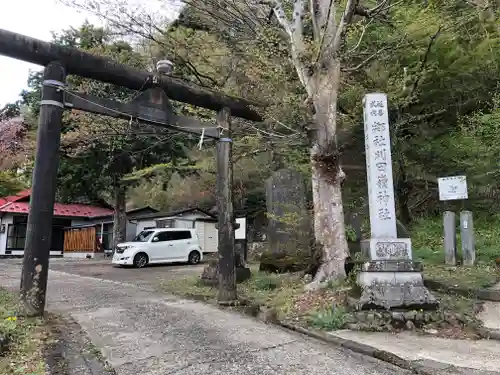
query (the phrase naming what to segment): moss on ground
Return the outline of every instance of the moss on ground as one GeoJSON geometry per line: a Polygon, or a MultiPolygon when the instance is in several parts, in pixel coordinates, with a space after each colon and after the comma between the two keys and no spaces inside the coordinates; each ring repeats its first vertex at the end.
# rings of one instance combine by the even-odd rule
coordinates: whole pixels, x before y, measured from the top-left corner
{"type": "Polygon", "coordinates": [[[425,264],[423,274],[425,279],[428,279],[440,282],[450,287],[455,288],[474,290],[490,287],[499,281],[500,274],[498,267],[480,263],[472,267],[461,266],[453,267],[446,266],[442,264],[425,264]]]}
{"type": "Polygon", "coordinates": [[[17,375],[21,374],[28,375],[45,375],[45,365],[43,353],[44,344],[50,336],[49,331],[47,330],[43,320],[31,318],[24,318],[16,315],[17,307],[17,300],[16,296],[0,287],[0,336],[9,337],[9,344],[7,349],[0,357],[0,374],[11,375],[17,375]]]}

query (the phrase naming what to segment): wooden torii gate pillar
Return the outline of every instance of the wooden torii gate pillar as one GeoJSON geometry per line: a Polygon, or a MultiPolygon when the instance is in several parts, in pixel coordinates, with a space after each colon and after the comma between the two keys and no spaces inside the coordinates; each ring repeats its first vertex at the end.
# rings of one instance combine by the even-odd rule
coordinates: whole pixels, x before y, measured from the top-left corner
{"type": "Polygon", "coordinates": [[[236,288],[234,242],[234,218],[232,192],[232,148],[230,115],[261,122],[261,116],[250,107],[259,104],[228,96],[167,76],[159,76],[116,63],[108,59],[96,56],[71,48],[56,45],[0,29],[0,54],[45,66],[33,177],[21,282],[21,299],[25,314],[32,316],[42,316],[45,308],[52,221],[56,189],[62,115],[65,108],[72,108],[113,117],[137,120],[141,122],[197,134],[203,133],[206,137],[218,139],[217,148],[217,204],[219,215],[219,293],[218,298],[220,302],[227,303],[236,300],[236,288]],[[137,90],[144,90],[143,94],[129,104],[90,96],[84,94],[66,95],[65,80],[67,74],[73,74],[137,90]],[[169,97],[175,100],[218,111],[217,120],[217,129],[211,129],[212,125],[192,118],[175,115],[168,101],[169,97]]]}

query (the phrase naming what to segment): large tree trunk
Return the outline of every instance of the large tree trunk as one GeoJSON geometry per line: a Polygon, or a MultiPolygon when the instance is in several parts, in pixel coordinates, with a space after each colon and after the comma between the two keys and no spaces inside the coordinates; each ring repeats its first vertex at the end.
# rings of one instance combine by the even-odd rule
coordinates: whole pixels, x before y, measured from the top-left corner
{"type": "Polygon", "coordinates": [[[126,189],[124,185],[118,182],[114,187],[114,213],[113,236],[113,254],[117,244],[124,241],[126,238],[126,189]]]}
{"type": "Polygon", "coordinates": [[[339,154],[336,139],[336,118],[337,98],[340,80],[340,62],[334,62],[327,71],[320,72],[320,76],[315,77],[313,102],[315,111],[315,122],[316,128],[313,134],[311,149],[312,184],[314,208],[314,231],[316,243],[322,251],[322,263],[313,281],[307,288],[312,289],[319,287],[322,282],[338,279],[345,278],[345,260],[349,255],[348,247],[346,238],[341,187],[345,175],[340,165],[339,154]]]}

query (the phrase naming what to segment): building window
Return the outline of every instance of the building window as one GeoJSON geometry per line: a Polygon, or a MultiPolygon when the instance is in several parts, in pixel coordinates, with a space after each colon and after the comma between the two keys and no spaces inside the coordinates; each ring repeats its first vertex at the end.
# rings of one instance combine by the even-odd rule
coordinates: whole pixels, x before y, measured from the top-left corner
{"type": "Polygon", "coordinates": [[[174,219],[164,219],[160,220],[157,220],[156,223],[156,227],[159,228],[173,228],[174,226],[174,219]]]}
{"type": "Polygon", "coordinates": [[[15,225],[9,224],[7,231],[7,250],[24,250],[25,245],[26,233],[26,224],[13,224],[15,225]]]}
{"type": "Polygon", "coordinates": [[[28,219],[28,218],[27,214],[26,216],[14,216],[13,219],[13,224],[26,224],[28,219]]]}

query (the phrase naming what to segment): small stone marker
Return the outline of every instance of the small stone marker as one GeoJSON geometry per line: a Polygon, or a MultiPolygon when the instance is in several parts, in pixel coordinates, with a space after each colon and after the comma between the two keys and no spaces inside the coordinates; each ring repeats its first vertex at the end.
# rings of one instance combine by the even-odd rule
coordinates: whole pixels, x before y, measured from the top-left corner
{"type": "Polygon", "coordinates": [[[445,211],[443,215],[443,227],[444,229],[443,234],[444,240],[445,262],[448,265],[456,266],[457,262],[456,255],[457,255],[456,242],[456,214],[451,211],[445,211]]]}
{"type": "Polygon", "coordinates": [[[268,217],[268,233],[269,247],[272,253],[292,252],[298,250],[308,249],[310,246],[310,226],[309,215],[306,208],[306,195],[304,179],[302,174],[292,169],[280,169],[272,174],[266,182],[266,198],[268,217]]]}
{"type": "Polygon", "coordinates": [[[471,266],[475,264],[475,243],[473,223],[472,212],[470,211],[461,211],[460,214],[460,224],[461,236],[462,254],[464,266],[465,265],[471,266]]]}
{"type": "Polygon", "coordinates": [[[365,95],[364,102],[365,146],[366,156],[371,234],[371,238],[364,243],[369,244],[370,261],[364,264],[361,271],[358,275],[358,283],[363,290],[357,306],[361,309],[398,309],[407,307],[434,308],[438,305],[435,298],[424,285],[421,270],[421,266],[417,266],[412,260],[411,238],[398,238],[393,182],[387,96],[381,93],[374,93],[365,95]]]}

